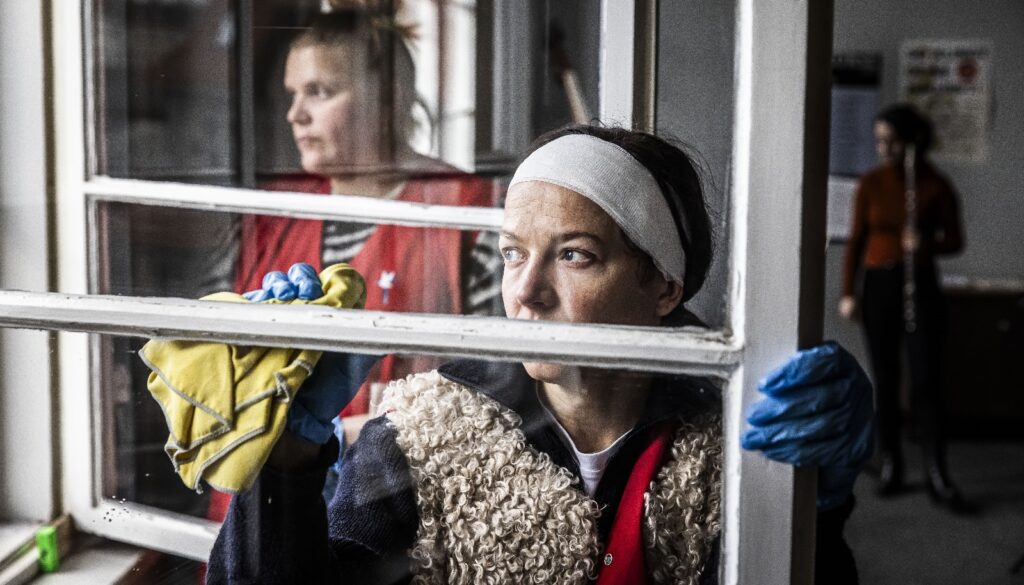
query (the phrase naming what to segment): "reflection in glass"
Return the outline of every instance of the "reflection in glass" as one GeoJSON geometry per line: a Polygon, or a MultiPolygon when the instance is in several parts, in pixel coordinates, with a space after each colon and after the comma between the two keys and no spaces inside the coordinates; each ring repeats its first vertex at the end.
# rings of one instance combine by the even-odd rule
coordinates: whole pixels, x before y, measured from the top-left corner
{"type": "MultiPolygon", "coordinates": [[[[286,271],[293,263],[309,263],[317,270],[336,263],[352,264],[367,280],[366,310],[430,313],[496,315],[503,313],[500,297],[502,261],[497,248],[497,234],[492,232],[337,221],[310,220],[273,216],[236,214],[107,202],[96,204],[96,245],[95,294],[196,298],[221,291],[245,292],[261,288],[264,275],[272,271],[286,271]]],[[[425,203],[443,202],[461,182],[443,179],[408,181],[404,188],[425,203]]],[[[481,180],[473,180],[473,187],[487,184],[481,180]]]]}
{"type": "Polygon", "coordinates": [[[506,174],[526,146],[540,133],[572,121],[584,121],[597,109],[598,7],[587,1],[478,2],[474,5],[426,0],[352,2],[311,0],[268,0],[241,4],[220,0],[173,0],[164,2],[96,0],[95,37],[96,172],[110,176],[256,186],[287,176],[310,174],[330,179],[331,192],[383,196],[403,177],[459,171],[506,174]]]}
{"type": "MultiPolygon", "coordinates": [[[[96,205],[96,267],[94,292],[102,294],[196,298],[219,291],[242,292],[259,288],[264,274],[272,270],[286,271],[293,262],[308,262],[318,268],[343,261],[353,265],[367,278],[367,310],[501,315],[500,285],[502,264],[493,233],[436,228],[422,228],[256,216],[101,202],[96,205]]],[[[144,340],[125,338],[102,338],[99,347],[103,411],[105,415],[103,452],[115,455],[104,463],[104,493],[167,509],[206,517],[209,497],[193,494],[172,476],[163,448],[167,435],[162,413],[145,390],[148,372],[136,355],[144,340]]],[[[387,356],[374,368],[348,414],[360,415],[370,411],[385,382],[437,366],[436,359],[387,356]]],[[[446,180],[408,182],[430,202],[447,196],[446,180]]]]}
{"type": "MultiPolygon", "coordinates": [[[[713,564],[719,530],[722,454],[719,394],[713,382],[697,378],[547,364],[519,364],[457,360],[432,373],[418,375],[385,389],[380,407],[385,417],[369,420],[335,472],[327,472],[326,494],[312,470],[327,471],[336,452],[331,445],[317,452],[305,452],[280,442],[268,465],[294,473],[262,475],[253,489],[234,499],[235,521],[222,530],[217,547],[244,545],[258,551],[278,551],[276,569],[295,579],[313,581],[341,571],[353,582],[374,582],[374,575],[413,572],[471,573],[473,566],[486,565],[499,582],[522,582],[554,565],[583,578],[602,560],[608,547],[619,511],[634,505],[647,542],[660,541],[666,546],[647,559],[653,569],[692,575],[713,564]],[[287,562],[293,550],[317,550],[328,541],[333,559],[317,559],[307,566],[287,562]],[[413,560],[429,553],[444,561],[427,567],[413,560]],[[330,525],[320,529],[325,515],[320,499],[327,497],[330,525]],[[690,550],[686,556],[668,551],[690,550]],[[681,555],[691,564],[678,565],[681,555]]],[[[209,567],[212,575],[245,567],[246,559],[223,558],[209,567]]]]}
{"type": "Polygon", "coordinates": [[[236,43],[233,15],[226,0],[207,0],[200,2],[105,1],[96,1],[97,25],[95,44],[99,59],[96,70],[97,158],[100,173],[120,177],[166,179],[222,184],[231,182],[239,154],[232,148],[235,101],[234,79],[236,43]]]}

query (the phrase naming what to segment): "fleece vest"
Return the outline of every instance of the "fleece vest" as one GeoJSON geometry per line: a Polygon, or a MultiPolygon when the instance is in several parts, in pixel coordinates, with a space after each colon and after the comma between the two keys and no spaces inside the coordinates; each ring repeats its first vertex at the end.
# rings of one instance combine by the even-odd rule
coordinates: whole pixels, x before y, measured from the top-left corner
{"type": "MultiPolygon", "coordinates": [[[[415,486],[419,522],[415,544],[409,553],[414,567],[414,584],[530,583],[545,584],[581,584],[595,580],[604,551],[598,536],[599,504],[581,491],[579,479],[525,442],[520,415],[490,398],[431,372],[393,382],[385,391],[381,407],[396,430],[397,444],[406,456],[415,486]]],[[[696,585],[720,527],[721,469],[722,454],[720,417],[708,415],[678,424],[668,456],[645,495],[641,532],[650,582],[696,585]]]]}

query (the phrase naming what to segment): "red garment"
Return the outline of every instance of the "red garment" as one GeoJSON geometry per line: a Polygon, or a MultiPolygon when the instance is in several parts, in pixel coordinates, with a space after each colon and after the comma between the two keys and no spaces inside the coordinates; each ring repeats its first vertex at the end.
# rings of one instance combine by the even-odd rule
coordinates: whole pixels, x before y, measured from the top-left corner
{"type": "MultiPolygon", "coordinates": [[[[367,280],[368,292],[365,310],[425,313],[459,314],[463,312],[462,285],[462,262],[474,244],[476,233],[444,228],[418,228],[383,224],[378,226],[351,263],[367,280]],[[390,289],[380,286],[384,271],[395,275],[390,289]]],[[[236,288],[238,292],[259,289],[263,275],[274,270],[286,271],[294,262],[305,262],[321,269],[323,221],[254,215],[243,218],[242,243],[236,288]]],[[[409,180],[397,200],[438,205],[476,206],[493,206],[493,198],[489,184],[481,178],[465,174],[455,174],[438,177],[414,178],[409,180]]],[[[368,377],[367,382],[385,382],[433,367],[422,359],[386,356],[368,377]]],[[[328,194],[330,187],[328,179],[308,176],[297,176],[279,179],[265,185],[264,189],[328,194]]],[[[369,411],[369,392],[366,385],[344,411],[345,415],[363,414],[369,411]]]]}
{"type": "Polygon", "coordinates": [[[597,585],[639,585],[648,582],[642,532],[644,496],[665,460],[666,453],[672,441],[671,425],[663,425],[656,437],[646,448],[635,463],[619,504],[610,534],[609,543],[601,560],[597,585]]]}
{"type": "MultiPolygon", "coordinates": [[[[416,228],[382,224],[377,227],[351,263],[367,280],[368,292],[365,310],[460,314],[463,310],[461,266],[464,258],[472,248],[477,233],[443,228],[416,228]],[[396,276],[385,303],[383,288],[378,285],[382,271],[394,272],[396,276]]],[[[305,262],[321,270],[323,221],[261,215],[245,215],[242,220],[240,255],[235,287],[238,293],[261,288],[263,275],[274,270],[286,271],[294,263],[305,262]]],[[[442,176],[409,179],[398,200],[440,205],[494,206],[490,182],[472,175],[452,174],[442,176]]],[[[368,376],[367,381],[342,414],[348,416],[369,412],[371,382],[386,382],[413,373],[432,369],[420,358],[401,358],[390,355],[382,359],[368,376]]],[[[280,178],[262,185],[265,190],[299,192],[326,195],[330,193],[330,180],[310,175],[297,175],[280,178]]],[[[212,490],[208,518],[223,522],[231,496],[212,490]]]]}
{"type": "MultiPolygon", "coordinates": [[[[861,269],[892,267],[903,262],[902,233],[906,219],[905,196],[905,182],[900,169],[886,165],[870,171],[861,178],[855,195],[853,215],[844,265],[843,282],[843,296],[853,296],[856,278],[861,269]]],[[[956,196],[950,183],[929,164],[923,162],[918,164],[916,195],[920,247],[917,253],[919,259],[931,262],[935,255],[956,253],[962,249],[963,241],[956,196]]]]}

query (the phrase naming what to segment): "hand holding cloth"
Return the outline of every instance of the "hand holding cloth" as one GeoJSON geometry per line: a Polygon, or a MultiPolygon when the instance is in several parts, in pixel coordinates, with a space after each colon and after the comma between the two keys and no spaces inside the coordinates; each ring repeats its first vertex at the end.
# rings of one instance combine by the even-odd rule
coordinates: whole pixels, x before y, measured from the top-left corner
{"type": "MultiPolygon", "coordinates": [[[[181,479],[189,488],[201,491],[201,479],[220,491],[235,493],[251,486],[285,427],[289,410],[301,386],[313,373],[322,353],[316,350],[235,346],[219,343],[153,339],[142,348],[140,355],[151,371],[147,387],[163,409],[170,433],[165,449],[181,479]]],[[[307,304],[338,308],[362,308],[367,290],[362,276],[349,265],[338,264],[321,271],[322,295],[313,300],[268,298],[264,302],[271,304],[307,304]]],[[[248,302],[247,297],[222,291],[201,299],[228,302],[248,302]]],[[[349,391],[339,387],[338,393],[349,391]]]]}

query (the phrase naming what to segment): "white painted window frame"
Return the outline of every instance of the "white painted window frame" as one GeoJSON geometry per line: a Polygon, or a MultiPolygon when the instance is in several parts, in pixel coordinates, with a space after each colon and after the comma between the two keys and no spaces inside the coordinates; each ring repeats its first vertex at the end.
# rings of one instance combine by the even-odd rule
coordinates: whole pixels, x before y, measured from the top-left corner
{"type": "MultiPolygon", "coordinates": [[[[47,133],[44,73],[47,53],[44,41],[44,12],[41,0],[0,3],[0,89],[0,288],[30,288],[46,291],[50,286],[48,264],[49,256],[46,209],[47,159],[47,133]]],[[[0,334],[0,443],[5,447],[0,452],[0,536],[8,528],[45,522],[57,515],[53,473],[56,436],[50,430],[58,423],[50,390],[51,338],[47,333],[3,329],[0,334]]],[[[0,538],[0,566],[11,551],[9,545],[16,540],[0,538]]]]}
{"type": "MultiPolygon", "coordinates": [[[[724,499],[723,584],[806,582],[809,568],[802,540],[809,522],[794,520],[810,500],[793,469],[738,449],[743,407],[756,398],[755,380],[802,344],[813,340],[815,294],[815,246],[824,251],[824,221],[818,238],[810,221],[823,213],[824,200],[811,197],[823,167],[814,155],[825,143],[806,129],[818,119],[814,51],[829,48],[808,32],[827,19],[813,0],[737,0],[735,118],[731,201],[731,285],[728,335],[663,332],[597,326],[510,323],[495,319],[343,312],[317,336],[304,331],[303,324],[323,316],[315,311],[284,311],[267,307],[228,308],[195,301],[142,299],[87,296],[89,200],[139,200],[167,190],[179,192],[148,203],[192,207],[205,195],[220,197],[224,208],[241,209],[259,199],[265,210],[307,216],[353,215],[340,197],[325,210],[302,198],[287,203],[216,189],[87,177],[91,121],[84,96],[92,93],[86,72],[91,62],[83,36],[84,0],[52,3],[53,76],[56,234],[56,293],[5,293],[0,296],[1,325],[57,329],[60,431],[60,476],[63,507],[83,530],[188,557],[204,559],[216,532],[215,524],[139,506],[126,506],[99,493],[97,454],[99,419],[88,335],[74,331],[193,335],[228,341],[257,340],[270,344],[345,347],[415,347],[416,351],[479,355],[508,359],[535,356],[578,364],[619,357],[618,366],[659,369],[700,369],[726,377],[726,485],[724,499]],[[108,512],[120,516],[116,524],[104,520],[108,512]],[[572,355],[565,354],[566,342],[575,344],[572,355]]],[[[625,125],[636,119],[638,93],[627,91],[649,67],[636,64],[636,15],[654,0],[603,0],[601,117],[625,125]]],[[[405,207],[364,203],[357,216],[365,221],[415,222],[405,207]]],[[[453,221],[468,228],[494,224],[493,212],[467,212],[453,221]]],[[[450,220],[449,209],[428,209],[434,223],[450,220]]]]}

